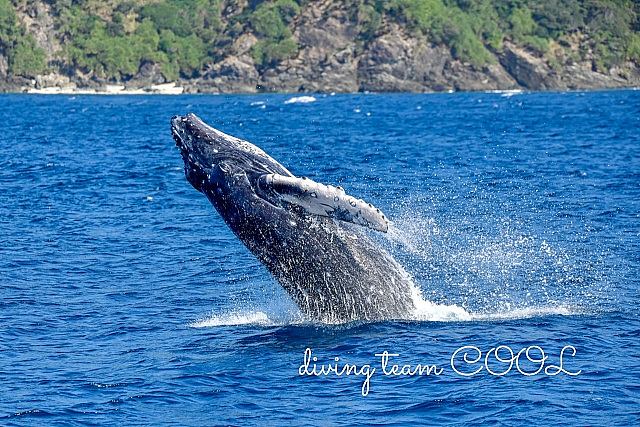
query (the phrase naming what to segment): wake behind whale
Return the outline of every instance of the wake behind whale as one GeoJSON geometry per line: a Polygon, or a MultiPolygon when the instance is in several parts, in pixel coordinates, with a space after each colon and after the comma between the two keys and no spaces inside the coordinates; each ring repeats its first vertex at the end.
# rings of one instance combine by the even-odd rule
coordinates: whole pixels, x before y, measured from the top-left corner
{"type": "Polygon", "coordinates": [[[171,131],[184,160],[186,177],[193,187],[207,197],[236,236],[272,274],[304,314],[314,321],[339,323],[360,320],[413,319],[417,309],[427,303],[420,298],[418,291],[403,268],[366,232],[365,227],[381,232],[388,231],[388,221],[385,215],[373,206],[349,195],[340,187],[327,186],[303,177],[298,179],[279,163],[253,144],[225,134],[207,125],[192,113],[184,117],[173,116],[171,131]]]}

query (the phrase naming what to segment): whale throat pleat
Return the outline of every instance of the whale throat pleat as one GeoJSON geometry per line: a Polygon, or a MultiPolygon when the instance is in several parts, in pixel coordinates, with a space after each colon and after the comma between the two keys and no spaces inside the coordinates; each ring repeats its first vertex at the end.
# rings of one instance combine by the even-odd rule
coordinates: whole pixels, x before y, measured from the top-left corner
{"type": "Polygon", "coordinates": [[[307,178],[290,177],[277,174],[265,174],[258,177],[258,184],[263,191],[285,203],[297,206],[307,213],[336,219],[368,227],[377,231],[388,232],[388,221],[384,214],[372,205],[346,194],[342,188],[324,185],[307,178]]]}

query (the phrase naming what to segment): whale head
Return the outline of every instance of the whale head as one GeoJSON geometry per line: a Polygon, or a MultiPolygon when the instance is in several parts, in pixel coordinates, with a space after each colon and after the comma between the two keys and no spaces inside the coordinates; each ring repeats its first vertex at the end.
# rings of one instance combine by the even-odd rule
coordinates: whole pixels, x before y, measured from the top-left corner
{"type": "Polygon", "coordinates": [[[291,175],[289,171],[255,145],[243,140],[226,134],[206,124],[194,114],[188,114],[184,116],[174,116],[171,120],[171,129],[176,145],[180,148],[185,167],[185,176],[195,189],[203,193],[206,186],[214,174],[216,168],[241,170],[249,177],[255,177],[267,173],[275,173],[291,175]]]}

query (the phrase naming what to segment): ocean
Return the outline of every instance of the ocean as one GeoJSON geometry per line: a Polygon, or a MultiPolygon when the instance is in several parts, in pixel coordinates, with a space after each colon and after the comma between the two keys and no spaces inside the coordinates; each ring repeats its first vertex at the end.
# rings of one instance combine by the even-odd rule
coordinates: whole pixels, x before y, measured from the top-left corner
{"type": "Polygon", "coordinates": [[[0,196],[0,420],[1,425],[297,426],[416,425],[477,426],[640,425],[640,90],[592,92],[548,93],[359,94],[355,95],[140,96],[0,95],[0,196]],[[185,180],[181,155],[170,134],[170,117],[191,112],[219,130],[255,143],[296,175],[337,186],[381,209],[392,221],[389,233],[369,233],[404,267],[421,293],[423,302],[411,318],[330,325],[308,321],[268,272],[232,234],[210,203],[185,180]]]}

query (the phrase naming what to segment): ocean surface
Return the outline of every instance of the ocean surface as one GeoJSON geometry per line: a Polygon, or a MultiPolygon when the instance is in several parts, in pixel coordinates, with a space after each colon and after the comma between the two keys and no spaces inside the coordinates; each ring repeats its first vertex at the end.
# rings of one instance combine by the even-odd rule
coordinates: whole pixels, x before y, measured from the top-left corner
{"type": "Polygon", "coordinates": [[[553,426],[640,425],[640,90],[584,93],[487,93],[410,95],[218,96],[0,96],[0,425],[298,426],[415,425],[490,426],[540,425],[553,426]],[[171,116],[193,112],[218,129],[257,144],[295,174],[343,188],[381,209],[393,222],[389,234],[371,233],[410,274],[424,301],[414,315],[404,320],[327,325],[307,321],[273,278],[228,229],[210,203],[185,180],[182,160],[169,131],[171,116]]]}

